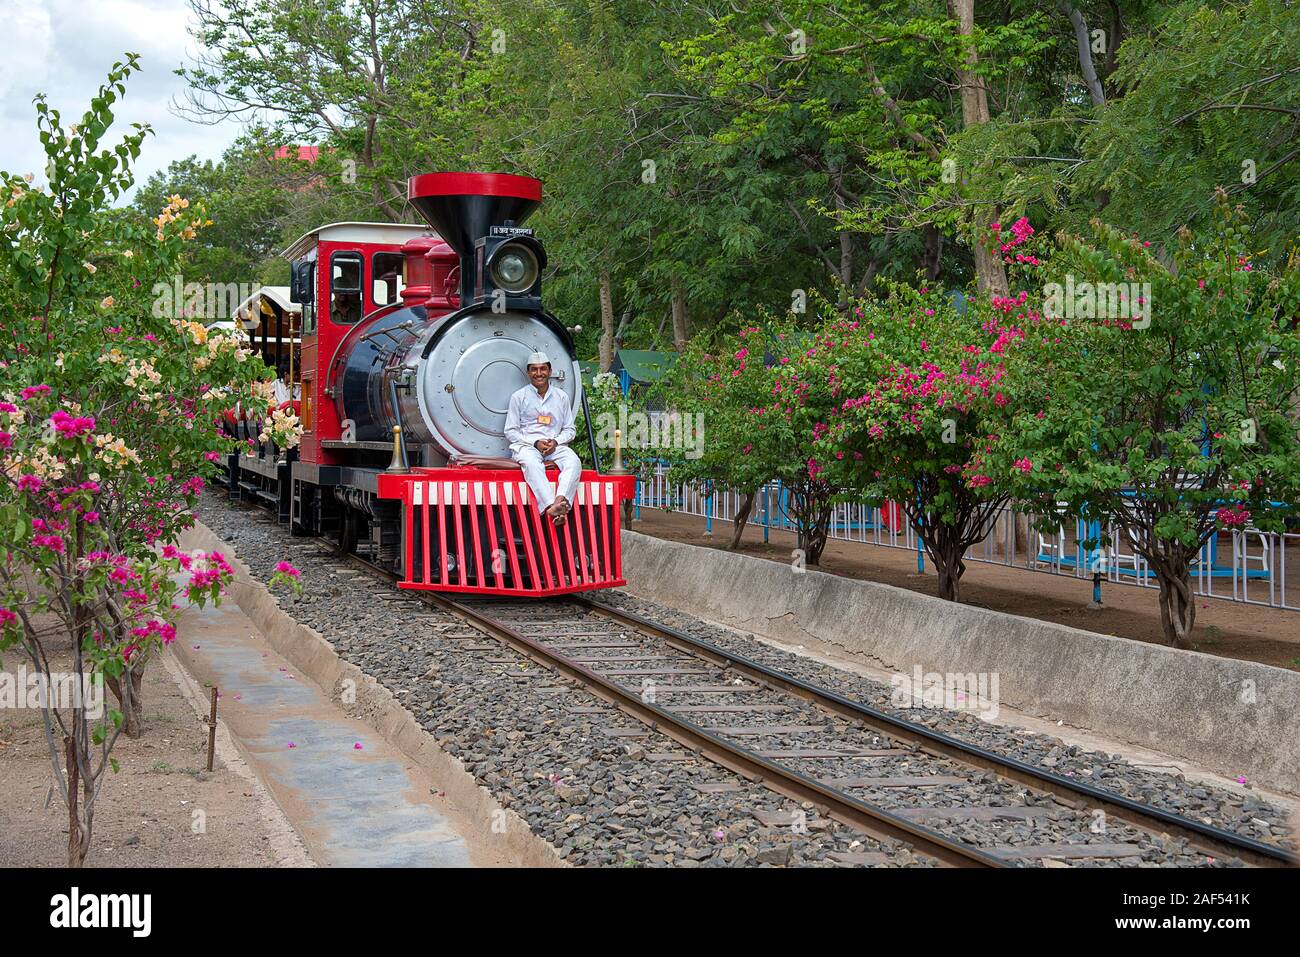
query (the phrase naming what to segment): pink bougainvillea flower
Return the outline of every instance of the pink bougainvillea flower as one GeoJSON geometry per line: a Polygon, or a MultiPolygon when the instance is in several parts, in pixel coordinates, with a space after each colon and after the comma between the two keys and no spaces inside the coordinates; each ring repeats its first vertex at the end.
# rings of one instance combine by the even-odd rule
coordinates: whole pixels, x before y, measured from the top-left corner
{"type": "Polygon", "coordinates": [[[297,744],[293,742],[289,742],[287,746],[289,749],[293,749],[297,747],[297,744]]]}
{"type": "Polygon", "coordinates": [[[63,554],[66,546],[62,537],[57,535],[37,535],[32,537],[32,544],[37,547],[45,548],[58,554],[63,554]]]}
{"type": "Polygon", "coordinates": [[[54,428],[62,437],[70,439],[77,438],[88,434],[93,431],[96,420],[92,417],[76,417],[69,415],[66,411],[59,409],[52,414],[49,421],[54,428]]]}
{"type": "Polygon", "coordinates": [[[1247,783],[1247,778],[1244,776],[1238,776],[1236,779],[1237,783],[1244,785],[1247,783]]]}
{"type": "Polygon", "coordinates": [[[356,750],[362,750],[364,745],[360,742],[356,742],[352,747],[356,750]]]}
{"type": "Polygon", "coordinates": [[[279,561],[276,566],[276,571],[296,578],[300,576],[300,571],[287,561],[279,561]]]}
{"type": "Polygon", "coordinates": [[[720,828],[712,832],[712,837],[717,841],[723,841],[725,838],[725,832],[720,828]]]}

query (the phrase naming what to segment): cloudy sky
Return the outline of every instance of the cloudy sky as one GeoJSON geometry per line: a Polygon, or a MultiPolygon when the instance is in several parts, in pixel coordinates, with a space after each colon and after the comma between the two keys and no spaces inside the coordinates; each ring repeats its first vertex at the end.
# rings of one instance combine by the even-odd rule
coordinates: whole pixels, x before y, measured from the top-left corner
{"type": "Polygon", "coordinates": [[[125,98],[116,105],[114,131],[128,132],[131,121],[151,124],[155,134],[146,139],[136,169],[138,183],[176,159],[195,154],[204,159],[216,159],[241,131],[233,121],[208,127],[175,115],[170,105],[181,98],[187,84],[173,73],[197,47],[186,28],[190,16],[187,0],[0,0],[0,138],[0,170],[21,174],[31,172],[43,179],[44,158],[37,135],[32,97],[43,90],[53,107],[62,111],[64,123],[77,122],[112,64],[128,51],[141,55],[141,70],[129,80],[125,98]]]}

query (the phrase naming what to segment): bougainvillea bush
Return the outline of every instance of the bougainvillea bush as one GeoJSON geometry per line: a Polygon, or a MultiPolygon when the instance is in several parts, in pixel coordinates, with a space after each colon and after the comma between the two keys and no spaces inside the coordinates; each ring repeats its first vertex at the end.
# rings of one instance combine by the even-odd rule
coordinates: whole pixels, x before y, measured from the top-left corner
{"type": "Polygon", "coordinates": [[[1044,290],[1074,289],[1073,302],[1060,303],[1052,343],[1036,337],[1025,343],[1026,361],[1012,369],[1013,390],[1048,379],[1051,396],[1041,416],[1022,412],[994,445],[989,471],[1021,501],[1045,509],[1055,502],[1118,530],[1114,544],[1142,556],[1158,583],[1161,621],[1169,644],[1188,647],[1196,612],[1191,578],[1204,546],[1221,530],[1247,528],[1280,531],[1300,495],[1300,444],[1297,439],[1300,356],[1300,274],[1293,267],[1270,271],[1255,264],[1250,226],[1220,192],[1213,224],[1198,234],[1183,229],[1168,256],[1158,257],[1151,243],[1095,222],[1090,238],[1062,237],[1055,255],[1043,266],[1044,290]],[[1119,291],[1120,307],[1096,308],[1099,288],[1119,291]]]}
{"type": "Polygon", "coordinates": [[[780,480],[788,492],[786,506],[808,565],[818,564],[828,536],[834,488],[820,476],[812,456],[815,424],[828,416],[834,391],[823,375],[808,375],[807,360],[817,352],[809,333],[784,323],[767,322],[762,326],[749,326],[708,346],[693,342],[677,361],[662,387],[674,408],[703,416],[704,439],[699,457],[691,459],[665,451],[671,462],[670,480],[698,482],[713,490],[732,490],[743,495],[732,545],[736,547],[758,491],[767,481],[780,480]]]}
{"type": "Polygon", "coordinates": [[[1017,412],[1041,409],[1043,386],[1029,377],[1015,390],[1006,379],[1007,367],[1026,335],[1040,335],[1041,316],[1025,309],[1026,293],[1011,299],[956,301],[934,289],[893,286],[886,299],[857,302],[849,319],[835,319],[821,332],[816,359],[836,401],[832,413],[813,426],[816,433],[815,467],[837,486],[854,490],[876,505],[888,499],[899,504],[937,571],[939,596],[959,602],[964,552],[987,536],[1009,496],[1005,484],[996,480],[985,459],[992,442],[1017,412]]]}
{"type": "Polygon", "coordinates": [[[157,648],[174,640],[178,591],[199,603],[218,597],[232,570],[220,553],[187,555],[174,547],[212,465],[233,446],[215,427],[222,409],[252,397],[251,383],[267,373],[234,339],[183,316],[154,315],[152,286],[172,281],[183,244],[193,240],[205,222],[187,200],[174,195],[151,221],[110,206],[132,182],[130,168],[148,131],[139,125],[112,147],[105,146],[113,109],[136,62],[133,56],[115,67],[79,123],[66,126],[40,96],[36,101],[39,132],[48,162],[43,186],[32,176],[0,175],[0,511],[0,656],[17,655],[51,682],[50,651],[70,639],[77,686],[109,685],[118,702],[97,719],[85,708],[42,707],[56,783],[70,810],[69,864],[79,866],[90,846],[94,807],[117,734],[139,728],[141,671],[157,648]]]}

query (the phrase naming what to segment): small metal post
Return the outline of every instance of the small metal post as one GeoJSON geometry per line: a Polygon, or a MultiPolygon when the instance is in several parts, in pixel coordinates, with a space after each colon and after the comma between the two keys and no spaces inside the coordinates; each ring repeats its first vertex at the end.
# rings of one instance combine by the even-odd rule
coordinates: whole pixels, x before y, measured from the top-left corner
{"type": "MultiPolygon", "coordinates": [[[[924,555],[922,537],[919,531],[917,531],[917,570],[918,574],[923,574],[925,569],[924,562],[924,555]]],[[[924,514],[922,510],[922,502],[918,495],[917,504],[918,526],[923,526],[924,522],[924,514]]]]}
{"type": "Polygon", "coordinates": [[[614,429],[614,449],[613,464],[606,474],[611,474],[616,475],[627,474],[627,470],[622,466],[621,445],[622,432],[618,429],[614,429]]]}
{"type": "Polygon", "coordinates": [[[704,534],[707,536],[712,536],[712,503],[713,497],[711,493],[705,500],[704,507],[706,522],[706,529],[704,534]]]}
{"type": "Polygon", "coordinates": [[[395,424],[392,428],[393,438],[393,447],[392,458],[386,471],[390,473],[405,473],[410,471],[402,435],[402,427],[395,424]]]}
{"type": "Polygon", "coordinates": [[[765,544],[769,544],[770,517],[769,516],[769,503],[770,483],[765,483],[763,489],[763,540],[765,544]]]}
{"type": "MultiPolygon", "coordinates": [[[[582,411],[586,428],[593,469],[598,473],[601,472],[599,451],[597,447],[591,413],[589,408],[587,391],[583,389],[581,397],[582,411]]],[[[580,380],[576,386],[581,387],[580,380]]]]}
{"type": "Polygon", "coordinates": [[[214,765],[215,739],[217,726],[217,714],[218,688],[214,685],[211,690],[211,704],[208,722],[209,729],[208,738],[208,749],[206,770],[212,773],[214,765]]]}
{"type": "Polygon", "coordinates": [[[1093,578],[1093,607],[1098,608],[1102,607],[1101,584],[1102,577],[1100,571],[1095,571],[1093,578]]]}

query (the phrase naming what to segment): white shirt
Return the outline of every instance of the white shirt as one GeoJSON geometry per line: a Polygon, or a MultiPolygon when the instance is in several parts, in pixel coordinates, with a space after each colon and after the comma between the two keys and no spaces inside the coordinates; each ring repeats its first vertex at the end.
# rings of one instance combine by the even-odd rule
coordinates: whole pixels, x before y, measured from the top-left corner
{"type": "Polygon", "coordinates": [[[572,441],[576,432],[573,412],[568,395],[562,390],[551,384],[543,397],[530,383],[512,394],[507,411],[504,433],[511,446],[532,446],[540,439],[555,439],[559,445],[565,445],[572,441]]]}
{"type": "Polygon", "coordinates": [[[299,382],[294,382],[291,391],[289,386],[281,379],[276,379],[273,384],[273,400],[278,405],[291,400],[301,400],[301,386],[299,382]]]}

